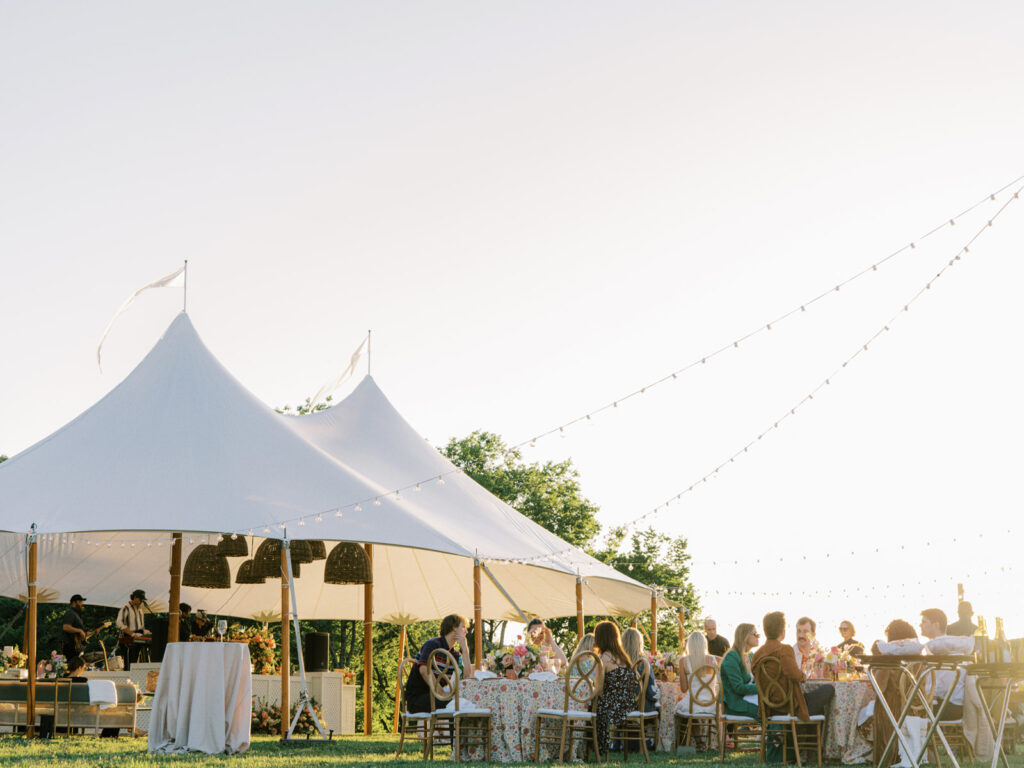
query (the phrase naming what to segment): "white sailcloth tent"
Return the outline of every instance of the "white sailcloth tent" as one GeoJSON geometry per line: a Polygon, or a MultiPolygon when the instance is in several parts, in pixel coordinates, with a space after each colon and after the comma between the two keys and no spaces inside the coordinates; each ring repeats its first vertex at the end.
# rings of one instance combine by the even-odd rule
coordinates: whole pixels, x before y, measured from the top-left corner
{"type": "MultiPolygon", "coordinates": [[[[400,623],[437,618],[451,612],[470,613],[473,605],[472,565],[478,557],[495,577],[481,585],[484,618],[514,618],[523,612],[547,616],[574,614],[577,572],[585,584],[584,601],[588,614],[635,615],[649,606],[651,590],[594,560],[520,515],[456,470],[405,423],[369,377],[345,401],[328,411],[300,418],[280,416],[243,387],[203,345],[184,311],[175,319],[155,347],[119,386],[68,425],[0,465],[0,594],[18,596],[26,593],[25,540],[33,525],[38,536],[38,586],[43,600],[66,601],[73,592],[84,593],[92,604],[122,605],[133,588],[143,588],[158,603],[167,601],[170,531],[183,531],[183,560],[194,547],[230,532],[244,535],[252,552],[264,537],[373,543],[374,620],[400,623]]],[[[304,618],[363,618],[362,588],[323,584],[323,560],[304,565],[296,582],[298,605],[304,618]]],[[[181,600],[223,615],[270,617],[280,605],[280,583],[270,582],[215,590],[181,588],[181,600]]],[[[230,559],[233,578],[241,559],[230,559]]]]}

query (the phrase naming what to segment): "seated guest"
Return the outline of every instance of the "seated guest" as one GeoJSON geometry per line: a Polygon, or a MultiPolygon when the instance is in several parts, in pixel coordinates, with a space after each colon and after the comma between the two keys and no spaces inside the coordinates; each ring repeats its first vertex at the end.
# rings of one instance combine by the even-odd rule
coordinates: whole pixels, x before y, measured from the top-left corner
{"type": "Polygon", "coordinates": [[[973,636],[978,627],[971,620],[973,616],[973,608],[970,602],[964,601],[960,601],[958,605],[958,621],[948,625],[946,634],[950,636],[973,636]]]}
{"type": "Polygon", "coordinates": [[[610,621],[600,621],[595,628],[595,643],[594,652],[598,654],[604,671],[603,688],[596,702],[596,724],[599,754],[608,755],[610,744],[610,733],[613,727],[621,725],[629,712],[634,710],[638,691],[638,681],[632,667],[629,657],[622,646],[619,629],[615,623],[610,621]]]}
{"type": "MultiPolygon", "coordinates": [[[[67,659],[67,670],[61,680],[69,680],[74,683],[87,683],[88,679],[84,676],[85,662],[81,656],[73,656],[67,659]]],[[[40,715],[40,738],[51,738],[54,733],[54,715],[40,715]]],[[[121,730],[117,727],[106,727],[101,730],[101,737],[110,738],[116,738],[121,730]]],[[[75,733],[79,732],[79,728],[74,728],[75,733]]],[[[62,691],[61,698],[65,695],[62,691]]],[[[62,720],[64,716],[62,712],[62,720]]]]}
{"type": "Polygon", "coordinates": [[[779,660],[784,676],[793,681],[793,697],[795,713],[800,719],[807,720],[812,715],[823,715],[834,697],[835,689],[831,684],[822,684],[805,693],[800,685],[806,678],[797,663],[793,647],[784,645],[782,641],[785,637],[786,622],[784,612],[772,612],[765,615],[763,621],[765,644],[754,654],[753,665],[755,669],[760,660],[771,656],[779,660]]]}
{"type": "Polygon", "coordinates": [[[720,672],[722,687],[724,710],[725,714],[757,718],[759,714],[757,702],[757,689],[751,670],[750,654],[759,644],[760,636],[753,624],[744,623],[737,626],[732,649],[726,654],[721,663],[720,672]]]}
{"type": "MultiPolygon", "coordinates": [[[[874,655],[919,655],[923,648],[912,625],[900,618],[889,623],[884,630],[886,641],[875,641],[870,651],[874,655]]],[[[892,724],[886,716],[874,717],[876,701],[870,701],[861,708],[857,722],[859,727],[871,720],[871,740],[873,744],[873,756],[872,761],[876,766],[880,765],[883,752],[893,732],[892,724]]],[[[874,673],[875,680],[890,710],[894,712],[902,711],[904,700],[900,685],[901,673],[899,669],[878,668],[874,673]]],[[[889,765],[901,760],[900,750],[893,750],[889,760],[889,765]]]]}
{"type": "Polygon", "coordinates": [[[705,636],[707,641],[708,652],[713,655],[722,659],[729,649],[729,644],[727,640],[717,633],[717,622],[712,618],[707,618],[704,623],[705,636]]]}
{"type": "Polygon", "coordinates": [[[191,640],[191,628],[192,624],[191,617],[191,606],[186,603],[180,603],[179,608],[180,612],[179,617],[179,633],[178,638],[179,642],[185,642],[191,640]]]}
{"type": "Polygon", "coordinates": [[[441,649],[451,652],[458,665],[461,678],[474,673],[472,663],[464,667],[463,654],[468,658],[470,653],[467,638],[467,620],[459,615],[453,614],[444,617],[441,622],[439,637],[428,640],[423,645],[410,672],[405,688],[407,711],[411,713],[426,712],[431,711],[431,698],[429,684],[430,673],[428,667],[429,657],[434,650],[441,649]]]}
{"type": "Polygon", "coordinates": [[[796,629],[797,642],[793,646],[794,656],[797,663],[801,668],[811,661],[811,657],[818,651],[819,647],[815,638],[816,624],[811,618],[804,616],[797,620],[796,629]]]}
{"type": "MultiPolygon", "coordinates": [[[[594,650],[594,633],[586,633],[581,639],[573,654],[572,658],[569,662],[569,666],[577,656],[583,652],[594,650]]],[[[583,660],[580,665],[580,669],[583,674],[587,674],[592,668],[592,660],[583,660]]]]}
{"type": "MultiPolygon", "coordinates": [[[[623,648],[634,666],[643,657],[644,649],[644,640],[642,634],[636,628],[629,628],[622,633],[621,639],[623,648]]],[[[645,699],[646,703],[645,712],[653,712],[659,708],[659,692],[654,675],[653,669],[648,661],[644,657],[644,666],[648,675],[648,679],[645,699]]]]}
{"type": "Polygon", "coordinates": [[[213,623],[204,609],[198,609],[195,617],[191,624],[191,628],[189,637],[193,640],[204,640],[209,637],[213,628],[213,623]]]}
{"type": "MultiPolygon", "coordinates": [[[[719,685],[715,677],[705,667],[718,668],[720,660],[717,656],[709,654],[706,636],[700,632],[692,632],[687,639],[686,647],[687,655],[680,658],[679,669],[680,688],[683,694],[675,709],[675,714],[686,717],[692,715],[714,715],[717,710],[719,685]],[[707,688],[710,683],[710,692],[707,688]]],[[[697,749],[705,748],[702,729],[698,729],[697,749]]]]}
{"type": "Polygon", "coordinates": [[[917,632],[910,623],[900,619],[896,619],[889,623],[884,630],[886,641],[876,641],[873,645],[871,650],[872,654],[889,655],[917,655],[923,650],[923,646],[918,640],[917,632]]]}
{"type": "MultiPolygon", "coordinates": [[[[973,637],[954,637],[947,634],[947,617],[941,609],[931,608],[921,612],[921,634],[930,640],[925,646],[927,653],[935,655],[969,655],[973,650],[973,637]]],[[[933,693],[933,705],[936,715],[943,721],[960,720],[963,714],[964,686],[966,676],[962,672],[944,709],[938,711],[940,705],[953,683],[957,673],[953,670],[937,670],[935,674],[935,687],[933,693]]]]}
{"type": "Polygon", "coordinates": [[[839,630],[843,640],[837,646],[840,651],[847,650],[852,654],[864,653],[864,646],[860,641],[855,639],[855,629],[853,623],[847,620],[842,620],[839,626],[839,630]]]}
{"type": "Polygon", "coordinates": [[[551,630],[538,618],[534,618],[528,624],[526,630],[530,642],[540,648],[542,659],[546,659],[550,656],[557,660],[562,667],[567,666],[567,660],[563,651],[554,640],[551,630]]]}

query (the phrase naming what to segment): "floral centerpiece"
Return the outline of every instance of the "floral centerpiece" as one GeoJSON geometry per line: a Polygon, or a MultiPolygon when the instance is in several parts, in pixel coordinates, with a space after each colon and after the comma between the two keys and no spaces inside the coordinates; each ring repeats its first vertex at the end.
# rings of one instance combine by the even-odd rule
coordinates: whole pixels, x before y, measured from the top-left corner
{"type": "MultiPolygon", "coordinates": [[[[283,735],[287,730],[295,713],[297,704],[292,706],[288,722],[282,723],[280,704],[269,704],[265,699],[259,698],[253,705],[251,717],[251,732],[255,734],[283,735]]],[[[298,735],[313,735],[318,732],[308,710],[304,709],[298,720],[294,733],[298,735]]],[[[310,699],[313,709],[322,726],[327,730],[327,724],[322,714],[322,708],[315,699],[310,699]]]]}
{"type": "Polygon", "coordinates": [[[267,624],[257,627],[234,624],[229,629],[227,639],[236,642],[244,642],[248,644],[254,674],[267,675],[277,675],[280,669],[280,655],[278,645],[267,624]]]}
{"type": "Polygon", "coordinates": [[[7,646],[0,654],[0,673],[3,673],[10,669],[15,669],[24,668],[27,664],[27,654],[22,653],[17,646],[7,646]]]}
{"type": "Polygon", "coordinates": [[[669,651],[663,654],[659,652],[645,652],[646,657],[651,666],[656,680],[672,682],[676,680],[678,667],[679,654],[675,651],[669,651]]]}
{"type": "Polygon", "coordinates": [[[843,679],[854,671],[855,660],[848,648],[841,649],[836,645],[823,654],[823,663],[830,669],[833,679],[843,679]]]}
{"type": "Polygon", "coordinates": [[[530,643],[520,642],[516,644],[503,646],[496,651],[487,655],[485,662],[488,669],[498,675],[514,679],[527,677],[531,672],[539,671],[539,662],[542,654],[539,647],[530,643]]]}
{"type": "Polygon", "coordinates": [[[343,675],[343,685],[354,685],[356,682],[356,673],[352,670],[348,668],[343,668],[338,671],[343,675]]]}
{"type": "Polygon", "coordinates": [[[65,657],[53,651],[49,659],[41,659],[37,667],[36,674],[37,679],[54,679],[65,676],[67,672],[67,663],[65,657]]]}

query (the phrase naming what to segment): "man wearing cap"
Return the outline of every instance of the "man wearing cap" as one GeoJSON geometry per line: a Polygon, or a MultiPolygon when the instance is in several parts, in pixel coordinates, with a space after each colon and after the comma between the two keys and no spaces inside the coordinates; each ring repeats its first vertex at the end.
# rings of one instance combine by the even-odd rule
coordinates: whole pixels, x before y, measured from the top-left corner
{"type": "Polygon", "coordinates": [[[124,669],[128,672],[132,661],[136,661],[139,653],[139,646],[133,642],[136,638],[149,637],[151,633],[144,626],[144,616],[141,607],[146,598],[144,590],[137,589],[131,593],[130,601],[119,610],[116,621],[116,625],[120,632],[118,653],[124,661],[124,669]]]}
{"type": "Polygon", "coordinates": [[[79,594],[73,594],[70,599],[70,606],[66,611],[62,620],[62,654],[67,660],[79,655],[79,647],[88,637],[82,617],[84,606],[85,598],[79,594]]]}

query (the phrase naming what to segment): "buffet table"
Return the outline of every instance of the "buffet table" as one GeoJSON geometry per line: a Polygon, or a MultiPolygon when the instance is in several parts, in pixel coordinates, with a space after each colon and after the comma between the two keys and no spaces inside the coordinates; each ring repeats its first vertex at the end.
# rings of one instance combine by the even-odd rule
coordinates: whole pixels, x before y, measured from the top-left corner
{"type": "Polygon", "coordinates": [[[244,752],[249,748],[252,702],[249,648],[245,643],[225,643],[171,643],[167,645],[152,706],[148,742],[150,752],[181,753],[195,751],[211,754],[244,752]]]}

